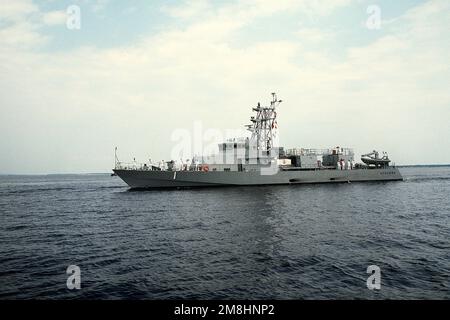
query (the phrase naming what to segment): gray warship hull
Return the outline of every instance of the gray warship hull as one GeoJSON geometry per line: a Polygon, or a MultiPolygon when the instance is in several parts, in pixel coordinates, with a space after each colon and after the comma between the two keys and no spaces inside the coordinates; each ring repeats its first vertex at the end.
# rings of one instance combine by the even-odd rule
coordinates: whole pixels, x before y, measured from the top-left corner
{"type": "Polygon", "coordinates": [[[208,187],[231,186],[283,185],[326,183],[361,182],[374,181],[402,181],[403,178],[397,167],[387,167],[383,168],[362,169],[346,170],[279,170],[276,174],[270,175],[264,175],[257,171],[249,172],[235,172],[213,171],[206,172],[198,171],[163,171],[118,169],[114,169],[114,172],[133,189],[181,188],[208,187]]]}
{"type": "MultiPolygon", "coordinates": [[[[398,169],[394,166],[389,166],[390,160],[384,151],[381,159],[376,151],[363,155],[362,159],[366,164],[355,163],[353,150],[349,148],[337,147],[329,149],[315,149],[295,148],[287,150],[279,146],[279,139],[276,107],[283,101],[278,99],[276,93],[272,93],[272,99],[269,106],[264,107],[260,103],[251,110],[257,114],[250,118],[251,123],[245,126],[251,133],[251,137],[241,137],[229,139],[217,145],[219,152],[211,156],[199,155],[192,157],[191,161],[185,157],[179,158],[180,162],[172,160],[156,164],[151,161],[138,165],[135,160],[132,164],[126,164],[119,161],[116,152],[115,157],[116,162],[114,172],[133,189],[180,188],[234,186],[283,185],[322,183],[334,183],[372,181],[394,181],[403,179],[398,169]]],[[[187,154],[192,155],[192,150],[187,150],[187,154]]]]}

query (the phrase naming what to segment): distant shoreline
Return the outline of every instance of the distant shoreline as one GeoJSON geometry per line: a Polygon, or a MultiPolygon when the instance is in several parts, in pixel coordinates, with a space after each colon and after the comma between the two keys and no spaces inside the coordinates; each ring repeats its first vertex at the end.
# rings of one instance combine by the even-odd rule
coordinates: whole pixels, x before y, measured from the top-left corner
{"type": "Polygon", "coordinates": [[[450,164],[421,164],[423,165],[417,164],[419,165],[397,165],[395,166],[401,168],[408,167],[449,167],[450,165],[450,164]]]}

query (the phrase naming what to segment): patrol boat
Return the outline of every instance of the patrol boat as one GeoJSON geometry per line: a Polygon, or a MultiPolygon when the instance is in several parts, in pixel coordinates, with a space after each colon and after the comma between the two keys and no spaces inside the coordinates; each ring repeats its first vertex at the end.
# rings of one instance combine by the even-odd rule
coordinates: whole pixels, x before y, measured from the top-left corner
{"type": "Polygon", "coordinates": [[[155,164],[151,162],[142,164],[119,162],[116,149],[114,174],[118,176],[133,189],[182,188],[231,186],[288,185],[319,183],[356,182],[371,181],[400,181],[404,179],[395,165],[391,165],[387,153],[383,152],[381,159],[377,151],[362,155],[361,159],[363,163],[357,163],[354,159],[354,152],[351,148],[337,147],[325,149],[294,148],[285,150],[277,144],[278,138],[277,109],[282,100],[278,100],[276,93],[272,93],[272,99],[269,106],[264,107],[259,103],[251,110],[257,114],[250,118],[250,123],[246,127],[251,133],[250,137],[229,139],[219,145],[219,152],[211,156],[194,157],[185,163],[180,163],[174,160],[155,164]]]}

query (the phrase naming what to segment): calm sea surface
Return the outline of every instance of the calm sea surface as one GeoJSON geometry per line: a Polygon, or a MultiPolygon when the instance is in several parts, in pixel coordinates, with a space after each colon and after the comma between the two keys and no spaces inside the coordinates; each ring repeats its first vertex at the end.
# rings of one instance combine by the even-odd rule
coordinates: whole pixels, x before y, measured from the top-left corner
{"type": "Polygon", "coordinates": [[[42,299],[185,299],[379,299],[450,299],[450,167],[401,168],[406,181],[402,182],[323,185],[252,187],[166,191],[130,192],[120,178],[100,175],[0,176],[0,298],[23,299],[35,298],[42,299]],[[378,265],[381,269],[381,289],[372,291],[366,287],[368,265],[378,265]],[[81,270],[81,289],[71,291],[66,286],[68,265],[78,265],[81,270]]]}

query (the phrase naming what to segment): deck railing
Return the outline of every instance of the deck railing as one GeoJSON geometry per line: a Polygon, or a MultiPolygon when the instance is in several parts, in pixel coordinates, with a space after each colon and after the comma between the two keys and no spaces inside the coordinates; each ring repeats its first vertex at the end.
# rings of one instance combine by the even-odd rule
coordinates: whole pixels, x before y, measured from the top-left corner
{"type": "Polygon", "coordinates": [[[148,171],[152,171],[163,170],[158,166],[153,164],[139,163],[134,162],[130,163],[121,162],[117,162],[115,165],[115,169],[122,170],[138,170],[142,171],[143,170],[148,171]],[[159,169],[154,169],[157,168],[159,169]]]}

